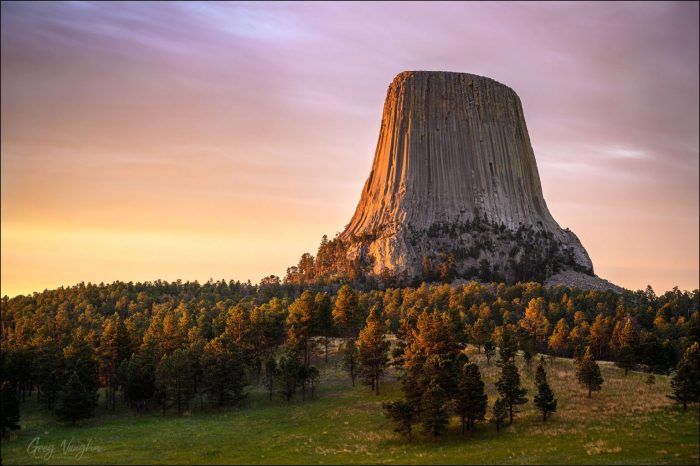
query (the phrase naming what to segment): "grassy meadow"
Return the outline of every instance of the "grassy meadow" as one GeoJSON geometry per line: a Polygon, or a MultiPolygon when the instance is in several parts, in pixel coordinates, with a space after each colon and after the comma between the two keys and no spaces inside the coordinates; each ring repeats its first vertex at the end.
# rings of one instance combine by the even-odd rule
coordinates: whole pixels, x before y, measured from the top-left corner
{"type": "MultiPolygon", "coordinates": [[[[699,421],[697,404],[684,413],[665,396],[670,392],[669,377],[656,376],[656,384],[649,388],[644,382],[646,374],[632,372],[625,378],[624,371],[608,363],[600,363],[605,381],[601,392],[595,392],[589,401],[585,390],[577,384],[572,360],[556,358],[547,365],[549,381],[559,401],[558,412],[544,424],[533,406],[535,362],[529,370],[519,359],[521,372],[529,401],[517,416],[513,425],[498,434],[490,423],[479,423],[475,434],[462,436],[458,420],[454,418],[449,432],[435,444],[423,433],[417,433],[412,444],[397,435],[382,413],[381,402],[399,398],[401,394],[398,382],[392,373],[387,374],[379,397],[363,386],[352,387],[338,357],[334,355],[326,365],[320,358],[315,363],[323,373],[316,399],[302,402],[300,396],[289,405],[277,397],[271,401],[262,387],[253,387],[242,406],[219,411],[212,408],[194,409],[182,416],[168,415],[163,418],[157,410],[147,414],[134,414],[122,407],[114,413],[104,410],[101,400],[98,416],[76,427],[63,425],[40,411],[32,400],[23,405],[21,430],[2,442],[2,460],[3,464],[122,463],[250,463],[269,464],[292,463],[328,463],[467,464],[471,463],[628,464],[699,464],[699,421]]],[[[470,357],[480,363],[491,405],[495,400],[495,381],[500,371],[493,364],[487,368],[485,358],[470,348],[470,357]]]]}

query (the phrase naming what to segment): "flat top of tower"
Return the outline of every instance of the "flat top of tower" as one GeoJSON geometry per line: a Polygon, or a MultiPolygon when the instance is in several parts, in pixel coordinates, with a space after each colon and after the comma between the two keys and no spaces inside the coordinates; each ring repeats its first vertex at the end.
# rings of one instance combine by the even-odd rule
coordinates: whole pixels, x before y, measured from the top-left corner
{"type": "Polygon", "coordinates": [[[487,77],[474,74],[461,72],[441,71],[415,70],[406,70],[408,71],[403,71],[396,75],[391,84],[407,81],[410,78],[425,78],[434,76],[444,79],[451,79],[460,80],[466,78],[470,80],[477,80],[488,81],[508,89],[515,94],[515,91],[510,87],[494,79],[487,77]]]}

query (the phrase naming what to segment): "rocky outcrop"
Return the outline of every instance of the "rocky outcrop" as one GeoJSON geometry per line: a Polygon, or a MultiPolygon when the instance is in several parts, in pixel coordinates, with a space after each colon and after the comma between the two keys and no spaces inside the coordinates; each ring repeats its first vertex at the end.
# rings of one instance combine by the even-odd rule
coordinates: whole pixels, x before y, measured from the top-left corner
{"type": "Polygon", "coordinates": [[[492,79],[465,73],[409,71],[398,74],[388,89],[374,162],[355,213],[340,239],[348,246],[348,259],[362,260],[374,274],[379,274],[386,270],[410,276],[420,275],[426,258],[436,264],[451,258],[456,275],[464,276],[487,267],[503,279],[520,279],[518,268],[537,248],[543,260],[536,266],[551,267],[551,273],[569,268],[588,273],[593,271],[591,260],[575,234],[560,227],[550,213],[544,200],[534,154],[531,146],[520,100],[512,89],[492,79]],[[545,256],[557,254],[562,257],[549,264],[545,256]]]}
{"type": "Polygon", "coordinates": [[[577,288],[582,290],[611,291],[618,293],[622,293],[625,289],[595,275],[589,275],[578,272],[567,270],[558,273],[550,277],[545,281],[544,285],[548,287],[554,287],[577,288]]]}

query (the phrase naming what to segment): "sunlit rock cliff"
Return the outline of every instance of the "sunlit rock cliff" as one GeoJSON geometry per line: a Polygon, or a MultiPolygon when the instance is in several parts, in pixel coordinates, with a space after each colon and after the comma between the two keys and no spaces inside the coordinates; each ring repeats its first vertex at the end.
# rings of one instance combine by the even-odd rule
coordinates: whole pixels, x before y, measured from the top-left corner
{"type": "Polygon", "coordinates": [[[506,280],[544,279],[563,269],[593,274],[592,261],[574,233],[560,227],[549,211],[543,196],[535,157],[531,146],[520,100],[512,89],[492,79],[466,73],[407,71],[396,76],[388,89],[374,161],[354,216],[340,236],[347,258],[370,274],[412,277],[425,275],[506,280]]]}

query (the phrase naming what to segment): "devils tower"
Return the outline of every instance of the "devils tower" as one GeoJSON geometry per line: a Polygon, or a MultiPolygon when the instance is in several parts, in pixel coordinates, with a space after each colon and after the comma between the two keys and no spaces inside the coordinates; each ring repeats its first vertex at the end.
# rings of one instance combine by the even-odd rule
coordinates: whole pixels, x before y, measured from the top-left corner
{"type": "Polygon", "coordinates": [[[572,270],[592,274],[593,268],[588,254],[574,233],[559,226],[547,208],[519,97],[512,89],[492,79],[467,73],[407,71],[397,75],[388,88],[374,161],[354,216],[340,236],[348,260],[353,261],[370,274],[388,273],[410,277],[447,270],[454,277],[498,278],[505,280],[540,279],[562,270],[572,270]]]}

